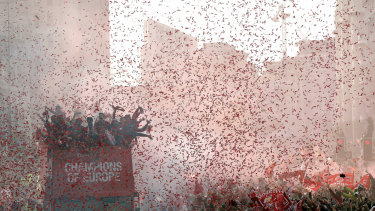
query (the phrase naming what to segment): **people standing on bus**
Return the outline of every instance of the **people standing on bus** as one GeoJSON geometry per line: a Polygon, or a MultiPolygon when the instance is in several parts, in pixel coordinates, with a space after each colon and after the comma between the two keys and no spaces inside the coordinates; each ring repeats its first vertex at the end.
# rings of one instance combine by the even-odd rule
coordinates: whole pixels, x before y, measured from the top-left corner
{"type": "Polygon", "coordinates": [[[138,128],[140,124],[144,119],[143,118],[138,121],[137,119],[141,113],[142,115],[144,111],[142,107],[138,107],[135,112],[134,112],[130,121],[130,126],[131,124],[130,130],[131,136],[134,137],[135,141],[136,144],[137,142],[137,136],[143,137],[147,137],[151,139],[152,141],[152,139],[151,135],[142,133],[142,132],[146,131],[149,127],[150,120],[149,122],[148,119],[146,125],[141,128],[138,128]]]}
{"type": "Polygon", "coordinates": [[[146,124],[146,125],[141,128],[138,128],[139,122],[135,119],[131,118],[130,115],[125,115],[125,117],[121,118],[120,121],[120,128],[122,137],[122,141],[123,141],[125,145],[129,145],[132,141],[133,140],[135,140],[135,143],[137,143],[137,136],[146,137],[152,139],[151,135],[142,133],[142,132],[146,131],[148,127],[150,122],[148,120],[146,124]]]}
{"type": "Polygon", "coordinates": [[[122,107],[118,106],[115,106],[111,105],[113,109],[112,120],[112,121],[109,127],[109,130],[114,139],[114,145],[120,146],[121,140],[120,122],[117,120],[116,119],[116,111],[125,111],[122,107]]]}
{"type": "Polygon", "coordinates": [[[93,118],[91,117],[87,117],[86,121],[87,121],[88,126],[87,127],[87,131],[86,135],[89,137],[92,137],[94,133],[93,120],[93,118]]]}
{"type": "Polygon", "coordinates": [[[82,147],[84,146],[85,134],[85,129],[82,125],[82,119],[79,118],[74,121],[74,123],[70,126],[69,127],[68,132],[69,136],[68,134],[70,144],[76,145],[82,147]]]}
{"type": "Polygon", "coordinates": [[[55,110],[49,109],[51,108],[46,107],[44,108],[53,114],[57,116],[61,116],[64,120],[65,121],[66,121],[66,117],[65,113],[62,109],[61,106],[57,105],[56,107],[55,105],[55,110]]]}
{"type": "Polygon", "coordinates": [[[55,137],[59,146],[64,149],[67,149],[69,146],[67,134],[67,125],[65,121],[63,115],[62,117],[61,115],[56,117],[56,121],[55,128],[56,132],[55,133],[55,137]]]}
{"type": "Polygon", "coordinates": [[[105,116],[104,113],[99,113],[99,116],[98,121],[95,122],[94,127],[94,136],[98,137],[97,138],[97,142],[99,145],[100,146],[108,145],[108,142],[106,136],[106,132],[105,132],[108,128],[109,127],[109,123],[105,120],[105,116]]]}
{"type": "Polygon", "coordinates": [[[87,147],[91,147],[96,146],[96,140],[94,138],[94,127],[93,123],[94,121],[92,117],[87,117],[87,119],[86,120],[88,125],[85,131],[86,132],[85,143],[87,147]]]}

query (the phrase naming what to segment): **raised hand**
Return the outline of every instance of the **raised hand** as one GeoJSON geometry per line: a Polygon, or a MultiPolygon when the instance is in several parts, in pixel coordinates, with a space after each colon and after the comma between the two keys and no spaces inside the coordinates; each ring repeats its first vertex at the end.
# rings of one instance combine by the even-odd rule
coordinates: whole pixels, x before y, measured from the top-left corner
{"type": "Polygon", "coordinates": [[[145,118],[141,118],[138,122],[141,122],[145,120],[145,118]]]}
{"type": "Polygon", "coordinates": [[[43,121],[44,121],[43,117],[39,114],[37,114],[38,117],[43,121]]]}
{"type": "Polygon", "coordinates": [[[122,107],[118,106],[116,108],[118,109],[116,110],[125,111],[122,107]]]}
{"type": "Polygon", "coordinates": [[[118,106],[111,105],[111,107],[115,110],[125,111],[122,107],[118,106]]]}

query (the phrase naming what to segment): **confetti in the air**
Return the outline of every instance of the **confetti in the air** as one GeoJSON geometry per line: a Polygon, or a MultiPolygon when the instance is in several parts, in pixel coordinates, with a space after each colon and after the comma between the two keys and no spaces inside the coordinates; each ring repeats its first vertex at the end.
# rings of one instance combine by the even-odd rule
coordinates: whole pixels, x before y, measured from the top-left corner
{"type": "Polygon", "coordinates": [[[346,209],[350,206],[355,209],[375,207],[375,147],[373,140],[375,105],[375,73],[374,0],[262,0],[248,1],[226,0],[33,0],[0,0],[0,161],[0,210],[277,210],[346,209]]]}

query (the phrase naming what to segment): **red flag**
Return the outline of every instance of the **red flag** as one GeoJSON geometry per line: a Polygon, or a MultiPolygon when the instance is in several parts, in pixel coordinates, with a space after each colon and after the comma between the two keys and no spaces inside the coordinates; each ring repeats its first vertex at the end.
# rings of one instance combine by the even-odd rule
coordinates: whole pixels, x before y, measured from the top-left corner
{"type": "Polygon", "coordinates": [[[292,203],[288,196],[285,192],[278,192],[280,193],[276,193],[276,200],[274,202],[274,211],[281,211],[288,210],[292,205],[292,203]]]}
{"type": "Polygon", "coordinates": [[[319,177],[321,181],[322,182],[326,182],[327,180],[331,175],[328,168],[326,169],[322,170],[324,171],[319,172],[319,177]]]}
{"type": "Polygon", "coordinates": [[[283,203],[284,209],[287,209],[292,206],[292,202],[287,194],[284,192],[283,195],[284,196],[283,199],[283,203]]]}
{"type": "Polygon", "coordinates": [[[260,200],[266,209],[272,210],[276,211],[283,210],[283,192],[281,191],[276,190],[272,191],[269,191],[265,193],[264,193],[259,196],[260,200]]]}
{"type": "Polygon", "coordinates": [[[257,203],[266,211],[282,211],[290,209],[292,207],[292,203],[288,196],[285,192],[278,190],[272,190],[274,191],[269,191],[264,193],[257,196],[254,192],[248,195],[253,201],[257,203]]]}
{"type": "Polygon", "coordinates": [[[313,181],[308,179],[306,179],[304,180],[305,188],[310,191],[315,192],[323,185],[322,183],[313,181]]]}
{"type": "Polygon", "coordinates": [[[272,165],[268,166],[265,170],[265,175],[268,179],[269,178],[273,176],[273,172],[276,165],[276,163],[275,161],[272,165]]]}
{"type": "Polygon", "coordinates": [[[346,173],[344,178],[339,176],[341,175],[339,174],[332,175],[327,178],[326,183],[330,185],[339,185],[346,186],[352,189],[354,185],[354,172],[350,173],[346,173]]]}
{"type": "Polygon", "coordinates": [[[370,174],[365,174],[367,175],[364,175],[361,179],[354,187],[354,189],[358,188],[358,187],[361,183],[368,191],[370,188],[370,174]]]}
{"type": "Polygon", "coordinates": [[[305,198],[304,198],[296,204],[296,209],[294,210],[298,211],[302,211],[303,209],[303,204],[305,200],[305,198]]]}
{"type": "Polygon", "coordinates": [[[274,211],[283,211],[284,209],[284,205],[283,203],[284,199],[284,195],[280,194],[277,194],[276,196],[276,200],[274,202],[274,211]]]}
{"type": "Polygon", "coordinates": [[[264,209],[265,207],[264,203],[258,198],[254,192],[248,195],[250,196],[248,197],[252,198],[250,199],[257,203],[264,209]]]}

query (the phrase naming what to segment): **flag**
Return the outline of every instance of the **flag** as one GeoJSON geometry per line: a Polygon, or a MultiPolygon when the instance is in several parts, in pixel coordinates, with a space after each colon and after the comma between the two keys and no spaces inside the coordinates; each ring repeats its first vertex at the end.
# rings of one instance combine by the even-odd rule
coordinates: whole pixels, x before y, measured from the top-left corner
{"type": "Polygon", "coordinates": [[[330,173],[328,168],[324,169],[323,171],[319,172],[319,178],[321,182],[326,182],[329,177],[332,176],[330,173]]]}
{"type": "Polygon", "coordinates": [[[306,189],[310,191],[315,192],[324,184],[322,183],[313,181],[308,179],[304,179],[305,190],[306,189]]]}
{"type": "Polygon", "coordinates": [[[341,177],[340,174],[337,174],[329,176],[325,182],[330,185],[335,185],[346,186],[350,188],[353,188],[354,184],[354,172],[350,173],[346,173],[345,176],[346,177],[341,177]]]}
{"type": "Polygon", "coordinates": [[[253,193],[249,195],[253,201],[257,202],[263,209],[263,210],[274,211],[282,211],[289,208],[291,206],[291,202],[288,196],[283,191],[277,190],[272,190],[258,195],[258,196],[253,193]]]}
{"type": "Polygon", "coordinates": [[[257,196],[254,192],[250,194],[249,193],[249,198],[250,196],[251,200],[259,204],[263,209],[263,210],[267,210],[267,211],[270,209],[265,209],[265,205],[264,204],[257,196]]]}
{"type": "Polygon", "coordinates": [[[302,199],[302,200],[297,203],[295,207],[295,211],[302,211],[303,209],[303,204],[305,200],[305,198],[302,199]]]}
{"type": "Polygon", "coordinates": [[[280,192],[276,194],[276,201],[274,201],[274,210],[277,211],[281,211],[288,210],[291,206],[292,208],[292,203],[288,195],[284,192],[282,193],[280,192]]]}
{"type": "MultiPolygon", "coordinates": [[[[275,196],[276,200],[274,200],[274,210],[277,211],[283,211],[284,209],[284,202],[283,204],[284,199],[284,195],[280,194],[278,194],[275,196]]],[[[286,207],[285,209],[287,209],[286,207]]]]}
{"type": "Polygon", "coordinates": [[[370,178],[371,180],[370,174],[367,174],[363,176],[359,182],[355,185],[353,189],[354,189],[358,188],[361,183],[368,191],[370,188],[370,178]]]}

